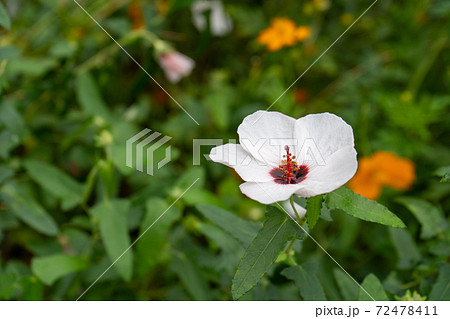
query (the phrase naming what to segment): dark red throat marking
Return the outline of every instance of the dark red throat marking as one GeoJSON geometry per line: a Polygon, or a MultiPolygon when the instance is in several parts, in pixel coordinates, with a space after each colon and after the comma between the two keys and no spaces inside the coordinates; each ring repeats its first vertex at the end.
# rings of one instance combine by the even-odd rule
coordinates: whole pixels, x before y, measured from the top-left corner
{"type": "Polygon", "coordinates": [[[301,165],[299,166],[295,160],[296,157],[289,152],[289,148],[286,144],[285,149],[287,154],[283,155],[283,159],[280,164],[278,168],[274,168],[270,173],[273,178],[274,176],[275,182],[281,184],[297,184],[304,180],[308,172],[308,167],[305,165],[301,165]]]}

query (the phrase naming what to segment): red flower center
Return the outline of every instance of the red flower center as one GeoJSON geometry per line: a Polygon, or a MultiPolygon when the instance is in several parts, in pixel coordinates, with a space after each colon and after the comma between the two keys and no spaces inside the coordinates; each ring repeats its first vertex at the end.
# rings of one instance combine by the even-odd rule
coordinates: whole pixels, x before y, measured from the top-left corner
{"type": "Polygon", "coordinates": [[[280,164],[278,168],[274,168],[270,173],[272,177],[274,177],[275,182],[282,184],[297,184],[304,180],[308,172],[308,167],[305,165],[298,165],[295,160],[297,156],[293,156],[289,151],[289,147],[285,145],[286,155],[283,155],[283,159],[280,164]]]}

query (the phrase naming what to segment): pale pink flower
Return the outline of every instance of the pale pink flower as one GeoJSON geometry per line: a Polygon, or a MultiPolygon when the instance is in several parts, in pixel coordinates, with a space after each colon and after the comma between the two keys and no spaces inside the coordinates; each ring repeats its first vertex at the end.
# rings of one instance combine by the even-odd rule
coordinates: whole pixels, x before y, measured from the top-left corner
{"type": "Polygon", "coordinates": [[[190,74],[196,63],[190,58],[182,54],[175,51],[170,51],[172,52],[163,53],[159,55],[158,61],[166,76],[170,82],[174,83],[179,82],[181,78],[190,74]]]}

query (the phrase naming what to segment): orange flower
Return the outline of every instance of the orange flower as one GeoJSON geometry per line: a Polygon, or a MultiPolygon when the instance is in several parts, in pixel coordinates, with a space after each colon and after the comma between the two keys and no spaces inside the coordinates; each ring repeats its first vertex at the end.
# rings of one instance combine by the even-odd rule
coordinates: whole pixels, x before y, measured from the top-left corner
{"type": "Polygon", "coordinates": [[[310,33],[310,28],[305,26],[297,27],[293,21],[289,19],[285,18],[277,18],[273,19],[270,27],[266,29],[261,31],[258,37],[258,42],[263,45],[267,46],[268,50],[272,51],[276,51],[286,46],[291,46],[295,44],[299,41],[302,41],[309,37],[310,33]]]}
{"type": "Polygon", "coordinates": [[[414,163],[408,159],[399,157],[390,152],[380,151],[372,155],[373,160],[376,166],[378,167],[379,175],[378,177],[383,184],[392,188],[400,190],[407,190],[411,186],[415,179],[415,172],[414,163]]]}
{"type": "Polygon", "coordinates": [[[297,28],[295,32],[296,32],[296,37],[298,41],[303,41],[307,39],[310,35],[311,34],[311,30],[309,27],[305,26],[301,26],[297,28]]]}
{"type": "Polygon", "coordinates": [[[141,5],[139,1],[133,1],[130,5],[128,9],[128,15],[131,20],[132,24],[132,29],[135,30],[141,29],[145,27],[145,20],[141,5]]]}
{"type": "Polygon", "coordinates": [[[368,157],[359,159],[358,170],[354,177],[349,181],[348,186],[352,190],[356,193],[373,200],[379,198],[382,188],[382,183],[378,180],[377,175],[377,171],[372,159],[368,157]]]}
{"type": "Polygon", "coordinates": [[[383,151],[379,151],[374,153],[371,157],[360,158],[358,171],[348,185],[353,191],[369,199],[376,199],[380,196],[382,188],[386,186],[399,190],[406,190],[411,186],[415,179],[415,171],[414,164],[408,159],[396,156],[394,153],[383,151]]]}

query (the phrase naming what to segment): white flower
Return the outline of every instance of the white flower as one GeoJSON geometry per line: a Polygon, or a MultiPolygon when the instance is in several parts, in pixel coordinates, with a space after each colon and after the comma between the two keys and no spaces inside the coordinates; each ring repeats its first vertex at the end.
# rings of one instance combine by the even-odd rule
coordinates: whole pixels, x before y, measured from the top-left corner
{"type": "MultiPolygon", "coordinates": [[[[338,116],[328,113],[308,115],[297,120],[278,112],[258,111],[246,117],[238,128],[238,132],[240,144],[226,144],[213,148],[209,156],[213,161],[224,164],[235,169],[240,176],[245,182],[239,186],[241,191],[250,198],[264,204],[271,204],[275,202],[284,201],[283,206],[294,218],[294,212],[287,201],[293,194],[303,197],[309,197],[330,192],[345,184],[355,173],[357,169],[356,153],[352,128],[338,116]]],[[[296,205],[299,216],[304,215],[305,211],[301,206],[296,205]]]]}
{"type": "Polygon", "coordinates": [[[221,1],[206,1],[203,0],[199,1],[195,1],[191,6],[192,15],[192,19],[193,23],[198,30],[202,31],[206,28],[207,22],[205,17],[203,13],[208,10],[210,10],[210,25],[211,33],[216,36],[222,36],[230,32],[232,28],[232,21],[228,14],[224,10],[223,5],[221,1]]]}
{"type": "Polygon", "coordinates": [[[169,52],[163,53],[158,56],[158,61],[166,76],[170,82],[174,83],[178,82],[181,78],[190,74],[196,63],[190,58],[182,54],[175,51],[171,51],[169,52]]]}

